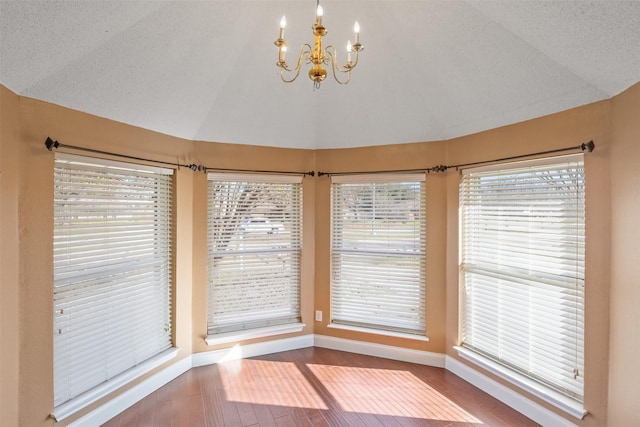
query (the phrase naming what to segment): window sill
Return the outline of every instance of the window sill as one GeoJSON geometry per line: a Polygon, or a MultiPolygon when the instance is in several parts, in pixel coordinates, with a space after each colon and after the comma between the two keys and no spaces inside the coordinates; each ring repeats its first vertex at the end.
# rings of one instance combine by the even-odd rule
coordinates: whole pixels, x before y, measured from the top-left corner
{"type": "Polygon", "coordinates": [[[327,325],[328,328],[332,328],[344,330],[374,334],[387,336],[428,342],[429,340],[428,336],[419,335],[375,329],[371,328],[359,327],[332,323],[327,325]]]}
{"type": "Polygon", "coordinates": [[[212,335],[208,335],[205,340],[208,345],[215,345],[241,341],[245,340],[265,337],[284,334],[300,332],[306,325],[302,323],[296,323],[294,324],[287,324],[260,328],[243,331],[236,331],[212,335]]]}
{"type": "Polygon", "coordinates": [[[566,413],[578,419],[583,419],[588,412],[581,403],[556,391],[507,368],[469,349],[459,346],[453,347],[461,357],[475,364],[499,377],[504,380],[526,391],[566,413]]]}
{"type": "Polygon", "coordinates": [[[57,406],[50,415],[56,422],[60,422],[77,412],[102,398],[126,384],[169,361],[177,356],[180,348],[172,347],[113,378],[70,400],[57,406]]]}

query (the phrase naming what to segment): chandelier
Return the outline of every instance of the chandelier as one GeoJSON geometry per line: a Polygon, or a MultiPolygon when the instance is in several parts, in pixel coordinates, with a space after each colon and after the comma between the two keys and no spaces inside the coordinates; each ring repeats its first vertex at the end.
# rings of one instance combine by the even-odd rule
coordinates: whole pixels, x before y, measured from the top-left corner
{"type": "Polygon", "coordinates": [[[287,44],[284,38],[284,31],[286,24],[286,19],[284,15],[280,22],[280,29],[279,38],[273,43],[278,47],[279,51],[277,66],[279,68],[282,81],[289,83],[294,81],[299,76],[303,62],[307,64],[312,64],[308,74],[314,84],[314,88],[319,88],[321,83],[327,76],[327,70],[325,66],[330,66],[333,76],[338,83],[344,85],[350,82],[352,69],[357,66],[359,53],[364,49],[359,40],[360,27],[357,20],[354,25],[354,43],[348,42],[346,47],[347,51],[347,62],[341,66],[337,63],[337,55],[335,46],[330,45],[323,49],[322,38],[328,33],[322,23],[323,9],[318,0],[317,0],[316,19],[311,28],[314,35],[314,47],[307,43],[303,44],[300,49],[295,67],[289,68],[286,59],[287,44]]]}

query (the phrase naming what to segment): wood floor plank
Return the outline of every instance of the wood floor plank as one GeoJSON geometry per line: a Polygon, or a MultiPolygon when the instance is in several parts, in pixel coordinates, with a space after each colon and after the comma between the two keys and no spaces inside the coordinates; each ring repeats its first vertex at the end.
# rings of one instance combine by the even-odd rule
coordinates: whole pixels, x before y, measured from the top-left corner
{"type": "Polygon", "coordinates": [[[185,421],[184,425],[190,427],[202,427],[206,426],[206,421],[205,423],[203,404],[201,395],[191,395],[187,397],[187,404],[186,408],[187,412],[184,416],[185,421]]]}
{"type": "Polygon", "coordinates": [[[142,402],[138,402],[138,403],[134,405],[126,411],[122,413],[119,422],[119,427],[135,426],[137,422],[138,412],[142,402]]]}
{"type": "Polygon", "coordinates": [[[193,370],[190,370],[183,374],[185,378],[184,394],[185,392],[188,396],[201,395],[201,391],[199,378],[197,374],[193,370]]]}
{"type": "Polygon", "coordinates": [[[157,401],[154,420],[153,425],[155,427],[171,427],[172,423],[171,424],[172,405],[173,407],[172,400],[167,400],[157,401]]]}
{"type": "Polygon", "coordinates": [[[297,425],[293,417],[289,414],[285,415],[276,419],[276,425],[279,427],[297,427],[297,425]]]}
{"type": "Polygon", "coordinates": [[[149,395],[144,399],[139,402],[138,407],[138,411],[136,421],[136,426],[140,427],[151,426],[154,424],[155,413],[157,401],[156,402],[157,394],[154,392],[149,395]]]}
{"type": "Polygon", "coordinates": [[[105,423],[103,427],[151,426],[156,427],[360,427],[490,427],[537,426],[534,422],[444,369],[322,348],[309,347],[301,349],[194,368],[164,386],[105,423]]]}
{"type": "Polygon", "coordinates": [[[272,427],[277,425],[275,420],[270,409],[268,405],[260,405],[254,404],[253,407],[254,412],[258,421],[257,425],[263,427],[272,427]]]}
{"type": "Polygon", "coordinates": [[[311,426],[316,427],[330,427],[330,425],[326,419],[323,416],[321,412],[316,412],[318,413],[312,414],[308,417],[311,426]]]}
{"type": "Polygon", "coordinates": [[[212,427],[225,425],[222,416],[222,410],[219,401],[216,397],[217,393],[216,385],[213,378],[217,375],[218,366],[216,365],[202,367],[194,368],[199,374],[200,384],[200,388],[202,392],[202,396],[203,412],[206,426],[212,427]]]}
{"type": "Polygon", "coordinates": [[[252,404],[248,402],[237,402],[236,404],[238,412],[240,417],[241,423],[244,426],[249,426],[259,424],[259,422],[257,418],[252,404]]]}

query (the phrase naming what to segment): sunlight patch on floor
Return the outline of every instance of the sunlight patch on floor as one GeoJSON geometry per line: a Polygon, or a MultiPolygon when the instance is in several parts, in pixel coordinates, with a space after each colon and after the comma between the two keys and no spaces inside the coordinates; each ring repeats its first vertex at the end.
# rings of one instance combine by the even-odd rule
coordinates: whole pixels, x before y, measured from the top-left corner
{"type": "Polygon", "coordinates": [[[221,369],[221,379],[227,399],[231,401],[304,408],[321,409],[328,409],[322,399],[293,363],[243,359],[224,363],[225,369],[221,369]]]}
{"type": "Polygon", "coordinates": [[[411,373],[406,371],[323,365],[309,364],[308,367],[345,411],[383,415],[481,424],[482,422],[411,373]]]}

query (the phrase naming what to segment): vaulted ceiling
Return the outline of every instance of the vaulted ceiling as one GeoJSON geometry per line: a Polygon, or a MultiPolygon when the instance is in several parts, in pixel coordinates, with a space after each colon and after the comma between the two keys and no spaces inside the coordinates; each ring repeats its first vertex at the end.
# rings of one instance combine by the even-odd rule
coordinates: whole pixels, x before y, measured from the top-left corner
{"type": "Polygon", "coordinates": [[[443,140],[526,120],[612,97],[640,80],[640,1],[418,0],[322,0],[327,44],[335,44],[344,63],[346,41],[353,38],[353,21],[359,20],[364,48],[349,85],[340,86],[330,77],[315,91],[305,68],[296,82],[284,84],[278,74],[276,40],[281,16],[286,14],[289,64],[301,44],[313,42],[310,27],[315,17],[316,0],[87,1],[0,1],[0,82],[16,93],[129,124],[192,140],[303,148],[333,148],[443,140]]]}

